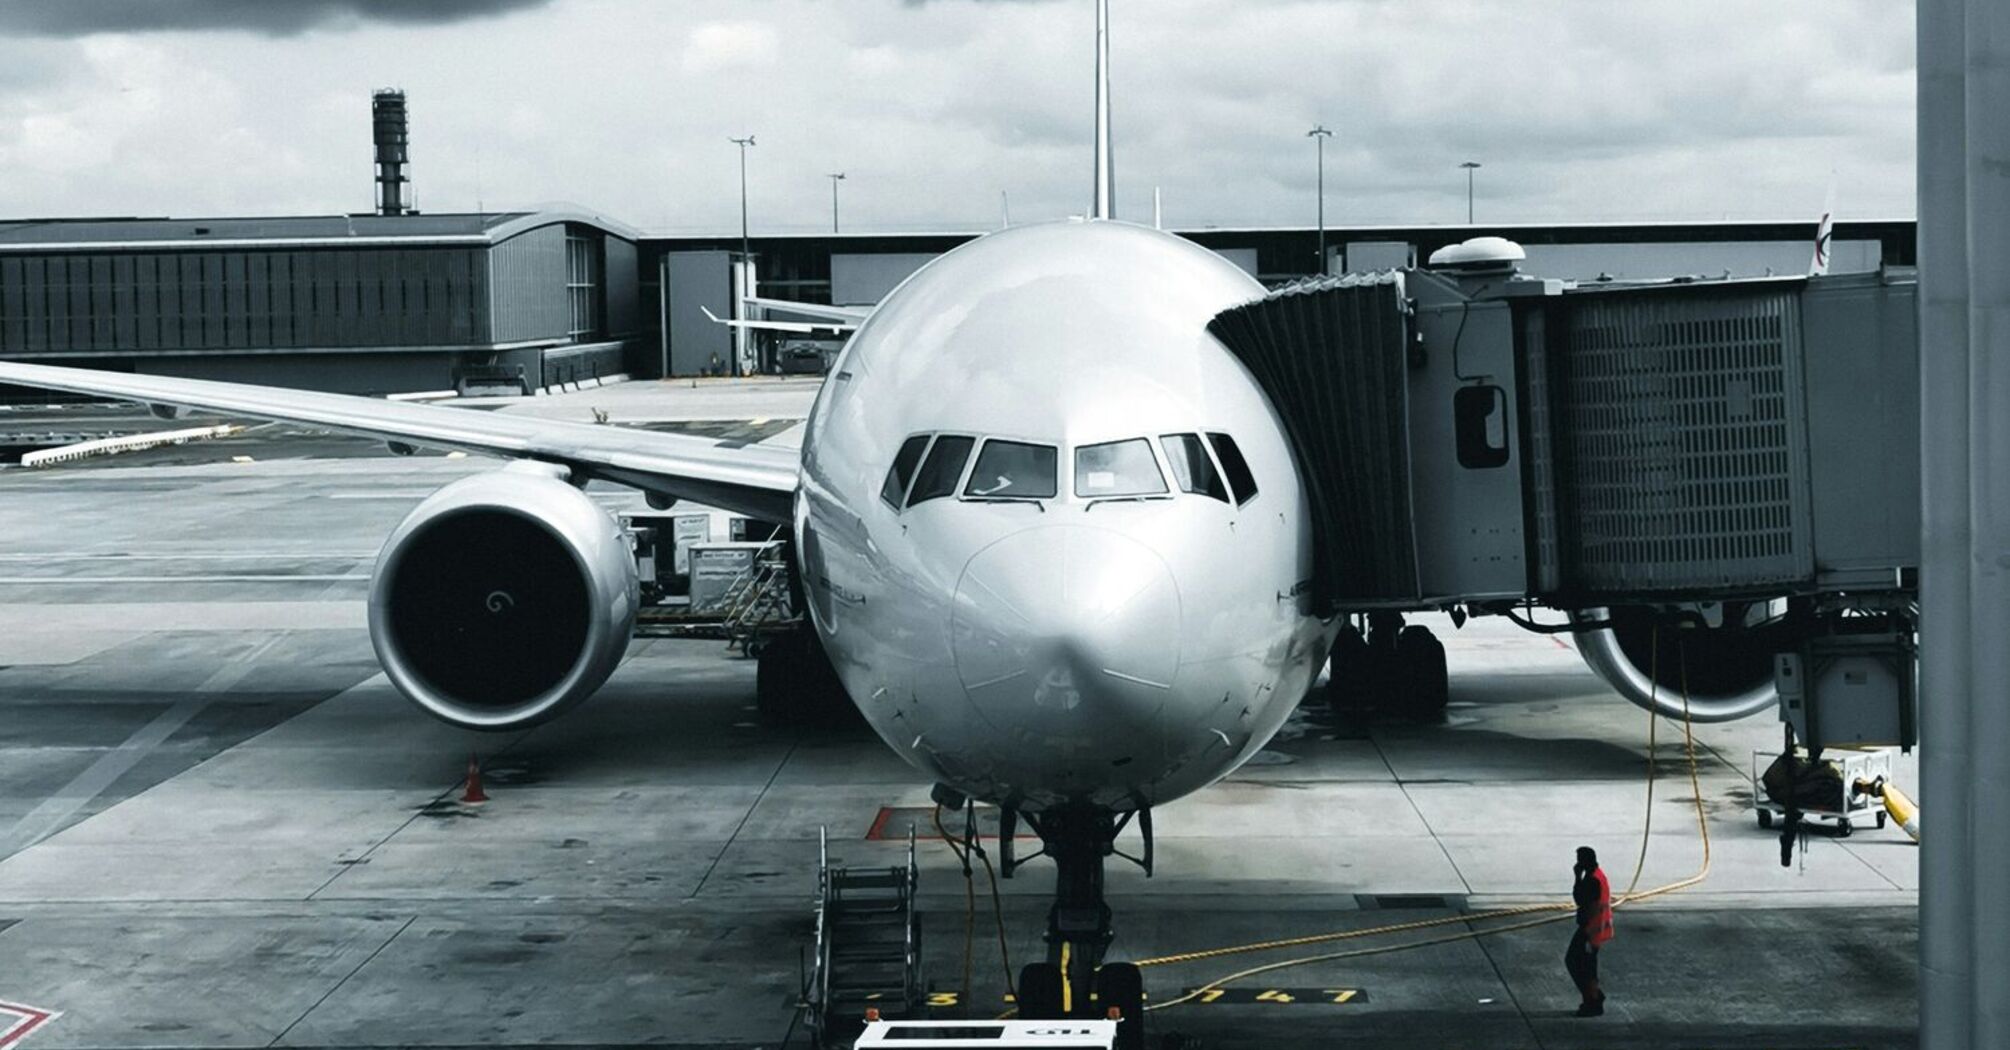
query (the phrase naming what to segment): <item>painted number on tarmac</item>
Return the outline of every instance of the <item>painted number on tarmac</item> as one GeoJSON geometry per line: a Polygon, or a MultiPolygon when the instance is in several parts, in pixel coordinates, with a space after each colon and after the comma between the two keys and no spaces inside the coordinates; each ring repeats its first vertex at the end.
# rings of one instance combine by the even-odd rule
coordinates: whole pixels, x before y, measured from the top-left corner
{"type": "MultiPolygon", "coordinates": [[[[1199,993],[1190,1001],[1195,1004],[1330,1005],[1341,1005],[1366,1001],[1367,997],[1363,990],[1356,988],[1289,988],[1269,989],[1250,987],[1246,988],[1211,988],[1199,993]]],[[[1195,989],[1187,989],[1183,994],[1194,995],[1195,989]]]]}

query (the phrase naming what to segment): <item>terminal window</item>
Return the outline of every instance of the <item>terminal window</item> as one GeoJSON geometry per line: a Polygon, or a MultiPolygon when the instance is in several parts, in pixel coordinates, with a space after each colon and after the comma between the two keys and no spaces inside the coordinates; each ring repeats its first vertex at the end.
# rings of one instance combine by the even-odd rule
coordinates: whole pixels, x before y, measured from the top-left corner
{"type": "Polygon", "coordinates": [[[602,328],[600,289],[602,261],[597,238],[569,233],[566,238],[567,282],[570,311],[569,334],[576,339],[597,335],[602,328]]]}

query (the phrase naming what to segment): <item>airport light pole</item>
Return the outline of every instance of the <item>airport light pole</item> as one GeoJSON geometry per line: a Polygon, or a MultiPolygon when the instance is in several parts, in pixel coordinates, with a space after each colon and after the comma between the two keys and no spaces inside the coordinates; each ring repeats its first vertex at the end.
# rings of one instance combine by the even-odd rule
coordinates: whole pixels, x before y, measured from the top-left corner
{"type": "Polygon", "coordinates": [[[832,228],[834,234],[840,232],[839,223],[839,206],[838,183],[846,179],[846,174],[842,172],[837,172],[826,175],[831,181],[832,205],[832,228]]]}
{"type": "Polygon", "coordinates": [[[739,147],[740,175],[740,201],[742,236],[742,262],[750,258],[748,220],[747,171],[746,150],[756,145],[755,137],[751,134],[743,138],[733,138],[729,140],[739,147]]]}
{"type": "Polygon", "coordinates": [[[1326,139],[1332,136],[1333,132],[1321,123],[1306,134],[1315,139],[1317,158],[1317,180],[1318,272],[1322,277],[1328,272],[1325,240],[1323,169],[1323,148],[1326,139]]]}
{"type": "Polygon", "coordinates": [[[1474,172],[1482,166],[1479,162],[1469,160],[1462,162],[1459,166],[1465,170],[1468,177],[1468,225],[1472,225],[1474,221],[1473,209],[1474,187],[1474,172]]]}

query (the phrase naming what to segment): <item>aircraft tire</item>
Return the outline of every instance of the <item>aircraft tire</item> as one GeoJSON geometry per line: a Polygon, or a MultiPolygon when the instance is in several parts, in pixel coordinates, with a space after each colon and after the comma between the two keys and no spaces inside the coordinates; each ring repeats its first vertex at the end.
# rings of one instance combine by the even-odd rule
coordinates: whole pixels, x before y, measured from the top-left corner
{"type": "Polygon", "coordinates": [[[1444,646],[1428,629],[1419,625],[1404,627],[1396,639],[1394,657],[1399,672],[1401,705],[1405,714],[1420,721],[1441,718],[1449,700],[1448,668],[1444,646]]]}
{"type": "Polygon", "coordinates": [[[828,729],[849,727],[862,721],[857,708],[852,704],[837,673],[819,639],[808,628],[773,640],[757,656],[756,707],[762,725],[772,728],[805,728],[828,729]]]}
{"type": "Polygon", "coordinates": [[[772,641],[757,654],[756,685],[756,709],[759,723],[766,728],[785,728],[795,721],[791,701],[796,692],[799,660],[792,651],[793,637],[772,641]]]}
{"type": "Polygon", "coordinates": [[[1036,962],[1027,964],[1021,970],[1017,986],[1018,1016],[1025,1020],[1061,1020],[1061,977],[1058,967],[1051,963],[1036,962]]]}
{"type": "Polygon", "coordinates": [[[1115,1050],[1144,1050],[1144,989],[1141,970],[1133,963],[1110,963],[1100,968],[1097,975],[1097,1008],[1093,1015],[1101,1017],[1109,1007],[1115,1007],[1121,1012],[1115,1050]]]}

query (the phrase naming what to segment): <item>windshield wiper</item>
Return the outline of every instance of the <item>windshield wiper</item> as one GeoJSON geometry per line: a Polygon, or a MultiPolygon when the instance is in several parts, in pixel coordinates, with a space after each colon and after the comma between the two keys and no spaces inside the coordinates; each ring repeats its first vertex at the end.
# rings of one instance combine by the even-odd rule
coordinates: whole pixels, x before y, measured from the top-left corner
{"type": "Polygon", "coordinates": [[[1032,497],[994,496],[972,495],[963,497],[965,502],[992,504],[1032,504],[1044,514],[1044,503],[1041,499],[1032,497]]]}
{"type": "Polygon", "coordinates": [[[1099,504],[1121,502],[1143,502],[1166,501],[1174,498],[1169,494],[1139,494],[1136,495],[1100,497],[1089,500],[1085,508],[1085,513],[1099,504]]]}

